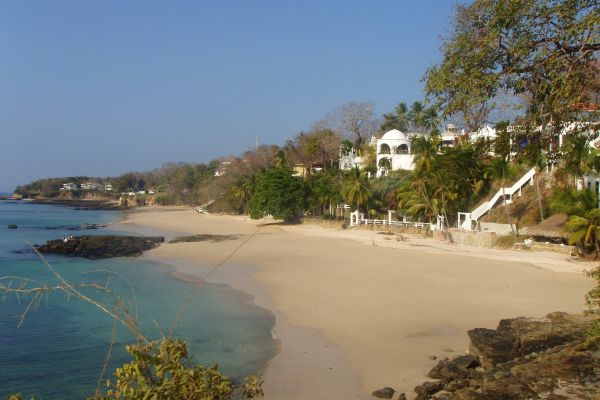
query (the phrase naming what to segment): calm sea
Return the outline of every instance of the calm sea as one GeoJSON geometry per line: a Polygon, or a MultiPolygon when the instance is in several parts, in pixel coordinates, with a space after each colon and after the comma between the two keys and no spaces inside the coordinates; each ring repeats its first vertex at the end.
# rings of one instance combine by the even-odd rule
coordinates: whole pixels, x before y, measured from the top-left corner
{"type": "MultiPolygon", "coordinates": [[[[221,370],[234,379],[258,372],[277,351],[277,344],[271,333],[275,318],[270,312],[254,305],[249,296],[221,285],[203,285],[192,296],[188,295],[195,285],[172,277],[170,266],[129,258],[102,260],[89,260],[49,256],[50,264],[70,282],[92,282],[105,283],[129,302],[132,313],[134,297],[125,282],[114,276],[110,279],[105,270],[114,271],[124,276],[134,287],[140,326],[148,338],[160,338],[161,330],[167,333],[183,301],[191,300],[175,332],[176,336],[188,340],[194,361],[206,365],[218,363],[221,370]]],[[[112,320],[93,306],[57,293],[44,300],[35,311],[30,311],[19,329],[19,317],[24,311],[30,299],[11,296],[0,303],[0,398],[19,391],[27,398],[33,396],[43,399],[83,399],[94,393],[111,338],[112,320]]],[[[11,275],[26,277],[49,284],[56,284],[56,280],[35,254],[28,250],[28,244],[42,244],[47,240],[72,235],[115,233],[108,228],[93,230],[80,230],[84,224],[107,224],[121,217],[116,211],[89,211],[11,201],[0,201],[0,277],[11,275]],[[7,224],[18,224],[18,230],[8,230],[7,224]]],[[[122,347],[134,339],[126,330],[119,328],[109,368],[110,376],[117,366],[130,359],[122,347]]],[[[95,294],[96,299],[106,301],[103,296],[95,294]]]]}

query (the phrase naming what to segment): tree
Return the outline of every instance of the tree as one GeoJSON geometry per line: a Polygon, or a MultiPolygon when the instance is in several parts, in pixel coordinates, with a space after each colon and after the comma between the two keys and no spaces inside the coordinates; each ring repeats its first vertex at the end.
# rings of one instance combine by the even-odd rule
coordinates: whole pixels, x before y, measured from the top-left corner
{"type": "Polygon", "coordinates": [[[323,173],[309,176],[306,182],[308,190],[308,203],[314,207],[320,208],[323,214],[329,213],[329,215],[333,215],[333,204],[341,202],[341,196],[340,192],[341,188],[337,177],[328,173],[323,173]]]}
{"type": "Polygon", "coordinates": [[[353,168],[348,174],[344,180],[342,186],[342,195],[347,203],[348,203],[360,210],[362,206],[366,204],[371,194],[371,193],[367,176],[357,168],[353,168]]]}
{"type": "MultiPolygon", "coordinates": [[[[177,339],[165,339],[146,343],[138,343],[125,347],[134,359],[130,362],[125,364],[115,371],[115,381],[109,380],[106,394],[94,396],[91,400],[111,400],[174,399],[172,398],[195,400],[231,400],[235,388],[232,382],[218,371],[218,366],[206,367],[198,365],[192,366],[189,359],[187,345],[184,341],[177,339]]],[[[260,382],[255,377],[246,379],[246,383],[243,387],[243,397],[248,398],[262,397],[263,393],[260,382]]]]}
{"type": "Polygon", "coordinates": [[[421,132],[425,129],[425,108],[422,102],[416,100],[411,106],[408,114],[413,127],[416,131],[421,132]]]}
{"type": "Polygon", "coordinates": [[[316,129],[330,129],[340,134],[340,136],[353,139],[356,148],[367,141],[367,139],[377,130],[379,123],[374,113],[374,103],[370,102],[350,102],[339,107],[316,124],[316,129]]]}
{"type": "Polygon", "coordinates": [[[380,128],[383,132],[395,129],[405,132],[408,131],[410,124],[410,119],[408,113],[408,108],[406,102],[400,102],[395,108],[393,113],[384,114],[384,121],[380,128]]]}
{"type": "Polygon", "coordinates": [[[412,138],[411,151],[414,155],[414,160],[415,168],[418,170],[430,171],[434,162],[438,155],[438,143],[437,139],[432,137],[428,138],[423,136],[412,138]]]}
{"type": "Polygon", "coordinates": [[[258,175],[255,190],[250,201],[249,208],[249,214],[252,219],[259,219],[267,215],[271,215],[276,219],[281,219],[285,222],[297,222],[301,218],[304,207],[304,185],[302,179],[292,175],[292,171],[288,169],[284,164],[276,168],[265,171],[258,175]]]}
{"type": "Polygon", "coordinates": [[[511,212],[509,209],[509,204],[507,201],[505,190],[506,182],[507,171],[509,168],[509,163],[507,158],[503,157],[497,157],[493,159],[491,166],[495,176],[500,182],[502,193],[502,199],[504,207],[506,218],[509,225],[513,234],[516,234],[514,227],[512,223],[511,212]]]}
{"type": "Polygon", "coordinates": [[[305,133],[300,133],[294,139],[287,142],[284,149],[288,157],[291,162],[304,164],[310,167],[316,164],[320,164],[324,167],[330,166],[338,158],[341,142],[340,136],[336,133],[329,129],[320,129],[305,133]]]}
{"type": "Polygon", "coordinates": [[[528,94],[530,102],[522,122],[533,127],[542,126],[537,132],[544,148],[557,134],[565,122],[575,120],[578,115],[573,105],[585,102],[590,96],[590,88],[598,82],[596,63],[600,46],[598,2],[593,0],[529,0],[515,1],[493,0],[476,0],[472,4],[458,6],[452,32],[442,45],[443,62],[429,69],[426,75],[426,92],[435,99],[446,115],[465,113],[488,102],[500,94],[517,95],[528,94]]]}

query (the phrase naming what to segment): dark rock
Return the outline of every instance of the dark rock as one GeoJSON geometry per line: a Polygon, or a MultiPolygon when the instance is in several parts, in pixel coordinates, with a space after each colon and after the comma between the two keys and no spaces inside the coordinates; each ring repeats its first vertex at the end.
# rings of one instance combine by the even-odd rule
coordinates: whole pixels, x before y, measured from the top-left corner
{"type": "Polygon", "coordinates": [[[429,372],[428,377],[435,379],[444,379],[449,378],[453,379],[460,378],[465,378],[469,377],[469,370],[477,367],[480,365],[478,359],[474,356],[469,354],[467,355],[458,356],[450,360],[446,359],[440,360],[436,366],[429,372]]]}
{"type": "Polygon", "coordinates": [[[480,357],[486,368],[479,367],[471,355],[457,357],[452,360],[442,360],[429,374],[446,378],[434,383],[428,382],[416,387],[417,399],[422,400],[432,398],[442,400],[523,400],[534,399],[563,400],[569,398],[591,400],[598,400],[597,394],[600,393],[600,352],[588,350],[583,345],[585,338],[584,333],[589,328],[592,318],[580,315],[571,315],[563,313],[552,313],[541,319],[518,318],[501,321],[497,330],[483,329],[476,329],[469,332],[472,341],[471,347],[480,357]],[[462,371],[467,371],[468,378],[464,379],[462,371]]]}
{"type": "Polygon", "coordinates": [[[164,237],[145,237],[123,236],[78,236],[68,240],[60,239],[48,241],[45,245],[40,246],[37,248],[39,252],[69,256],[74,256],[93,259],[127,256],[140,256],[145,250],[149,250],[158,246],[164,242],[164,237]]]}
{"type": "Polygon", "coordinates": [[[372,396],[378,398],[391,399],[396,391],[393,388],[389,387],[385,387],[385,388],[377,390],[373,392],[372,391],[372,396]]]}
{"type": "Polygon", "coordinates": [[[468,332],[471,341],[470,352],[479,357],[486,368],[490,368],[497,364],[506,362],[516,357],[521,357],[568,342],[582,339],[589,324],[589,318],[558,312],[548,314],[544,319],[520,318],[501,320],[496,330],[477,328],[468,332]]]}
{"type": "Polygon", "coordinates": [[[515,348],[514,343],[515,338],[513,336],[499,332],[495,330],[483,328],[476,328],[467,332],[471,342],[470,347],[470,352],[481,360],[485,368],[492,368],[495,364],[510,361],[513,357],[515,348]]]}
{"type": "Polygon", "coordinates": [[[433,382],[425,382],[414,389],[417,394],[416,400],[425,400],[430,399],[432,395],[442,390],[448,382],[446,379],[441,381],[433,382]]]}
{"type": "Polygon", "coordinates": [[[208,241],[214,243],[223,241],[228,240],[236,240],[241,236],[237,234],[220,235],[216,234],[197,234],[195,235],[179,237],[172,239],[169,243],[197,242],[208,241]]]}
{"type": "Polygon", "coordinates": [[[19,227],[15,224],[9,224],[8,227],[8,229],[16,229],[19,227]]]}
{"type": "Polygon", "coordinates": [[[407,400],[407,398],[405,394],[406,393],[401,393],[398,398],[397,400],[407,400]]]}
{"type": "Polygon", "coordinates": [[[124,209],[116,201],[106,200],[92,200],[70,199],[36,199],[31,202],[37,204],[45,204],[71,207],[77,210],[115,210],[124,209]]]}
{"type": "Polygon", "coordinates": [[[562,312],[554,312],[541,319],[523,318],[507,319],[501,320],[497,329],[498,332],[514,337],[514,356],[523,356],[531,353],[536,352],[569,342],[582,339],[586,328],[589,324],[589,319],[582,316],[573,315],[562,312]]]}

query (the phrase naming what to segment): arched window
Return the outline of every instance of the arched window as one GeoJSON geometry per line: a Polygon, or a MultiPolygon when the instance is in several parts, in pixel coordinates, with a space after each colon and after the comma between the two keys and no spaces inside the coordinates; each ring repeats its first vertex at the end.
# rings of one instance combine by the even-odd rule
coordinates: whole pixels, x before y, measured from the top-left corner
{"type": "Polygon", "coordinates": [[[396,154],[408,154],[409,152],[408,146],[405,144],[400,144],[396,149],[396,154]]]}
{"type": "Polygon", "coordinates": [[[588,182],[587,187],[589,189],[591,189],[591,182],[588,182]]]}
{"type": "Polygon", "coordinates": [[[384,143],[385,144],[381,144],[380,149],[380,154],[389,154],[391,153],[389,145],[384,143]]]}

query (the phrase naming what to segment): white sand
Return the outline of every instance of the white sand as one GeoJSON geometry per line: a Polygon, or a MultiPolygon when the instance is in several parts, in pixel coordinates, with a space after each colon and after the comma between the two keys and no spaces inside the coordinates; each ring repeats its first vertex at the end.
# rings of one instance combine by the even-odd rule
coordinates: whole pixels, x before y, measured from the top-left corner
{"type": "Polygon", "coordinates": [[[240,217],[200,215],[191,209],[162,209],[158,208],[134,212],[128,215],[120,229],[163,234],[170,238],[178,234],[242,234],[239,239],[213,243],[206,242],[166,244],[147,253],[144,257],[174,265],[181,274],[201,277],[238,247],[250,234],[255,235],[209,278],[210,282],[225,283],[255,295],[258,304],[274,310],[277,316],[275,332],[282,342],[282,351],[270,364],[264,376],[267,399],[369,399],[371,391],[388,385],[412,397],[414,387],[426,379],[425,375],[435,363],[428,356],[451,356],[465,351],[468,346],[467,330],[477,327],[496,327],[499,319],[520,316],[542,316],[552,311],[581,312],[584,306],[584,293],[592,287],[592,281],[581,272],[586,265],[555,253],[494,250],[446,244],[410,236],[406,242],[397,242],[371,231],[337,231],[308,225],[294,226],[267,225],[259,228],[257,222],[240,217]]]}

